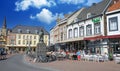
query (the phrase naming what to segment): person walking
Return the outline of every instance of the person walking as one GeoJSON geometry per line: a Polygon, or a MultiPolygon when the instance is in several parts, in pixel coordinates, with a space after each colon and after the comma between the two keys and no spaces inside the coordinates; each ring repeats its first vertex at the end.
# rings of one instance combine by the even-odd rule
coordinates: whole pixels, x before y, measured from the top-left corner
{"type": "Polygon", "coordinates": [[[81,57],[81,53],[79,49],[76,54],[77,56],[77,58],[80,62],[81,57]]]}

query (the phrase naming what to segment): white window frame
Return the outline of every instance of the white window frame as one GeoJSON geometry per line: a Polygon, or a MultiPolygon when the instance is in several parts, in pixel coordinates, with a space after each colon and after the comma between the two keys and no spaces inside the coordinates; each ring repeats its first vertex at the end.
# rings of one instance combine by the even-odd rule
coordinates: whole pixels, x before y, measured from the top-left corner
{"type": "Polygon", "coordinates": [[[18,33],[22,33],[22,30],[20,29],[18,29],[18,33]]]}
{"type": "Polygon", "coordinates": [[[118,17],[116,16],[117,17],[112,17],[108,19],[109,21],[109,31],[118,31],[118,17]]]}
{"type": "Polygon", "coordinates": [[[74,38],[77,38],[78,36],[78,28],[74,28],[74,38]]]}
{"type": "Polygon", "coordinates": [[[84,26],[80,26],[82,27],[79,27],[79,33],[80,37],[83,36],[84,36],[84,26]]]}
{"type": "Polygon", "coordinates": [[[30,31],[31,30],[27,29],[27,33],[30,33],[30,31]]]}
{"type": "Polygon", "coordinates": [[[69,29],[68,34],[69,37],[67,38],[72,38],[72,29],[69,29]]]}
{"type": "Polygon", "coordinates": [[[92,25],[90,24],[86,26],[86,35],[88,36],[92,35],[92,25]]]}
{"type": "Polygon", "coordinates": [[[94,34],[96,35],[101,33],[101,29],[100,22],[96,23],[94,23],[94,34]]]}

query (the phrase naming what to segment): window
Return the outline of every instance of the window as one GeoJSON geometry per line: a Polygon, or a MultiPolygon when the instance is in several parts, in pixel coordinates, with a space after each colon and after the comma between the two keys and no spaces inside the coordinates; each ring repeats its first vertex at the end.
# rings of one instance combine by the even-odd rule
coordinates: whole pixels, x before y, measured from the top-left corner
{"type": "Polygon", "coordinates": [[[12,38],[10,44],[14,45],[15,40],[13,39],[12,38]]]}
{"type": "Polygon", "coordinates": [[[36,36],[34,36],[34,39],[36,39],[36,36]]]}
{"type": "Polygon", "coordinates": [[[88,13],[87,16],[87,18],[90,18],[96,15],[95,13],[88,13]]]}
{"type": "Polygon", "coordinates": [[[22,33],[22,30],[20,29],[18,29],[18,33],[22,33]]]}
{"type": "Polygon", "coordinates": [[[28,46],[29,42],[27,39],[27,44],[28,46]]]}
{"type": "Polygon", "coordinates": [[[86,34],[87,36],[92,35],[92,25],[87,25],[86,28],[86,34]]]}
{"type": "Polygon", "coordinates": [[[63,28],[61,26],[60,31],[61,32],[63,32],[63,28]]]}
{"type": "Polygon", "coordinates": [[[96,34],[100,34],[101,32],[100,22],[98,23],[94,23],[94,33],[96,34]]]}
{"type": "Polygon", "coordinates": [[[74,20],[74,24],[76,22],[78,22],[78,18],[75,18],[74,20]]]}
{"type": "Polygon", "coordinates": [[[61,42],[63,39],[63,32],[61,32],[61,42]]]}
{"type": "Polygon", "coordinates": [[[34,41],[34,45],[36,45],[36,41],[34,41]]]}
{"type": "Polygon", "coordinates": [[[72,38],[72,29],[69,29],[69,33],[68,34],[69,38],[72,38]]]}
{"type": "Polygon", "coordinates": [[[39,34],[38,30],[35,30],[35,33],[38,34],[39,34]]]}
{"type": "Polygon", "coordinates": [[[25,39],[25,35],[23,35],[23,39],[25,39]]]}
{"type": "Polygon", "coordinates": [[[92,16],[91,13],[88,13],[87,16],[87,18],[90,18],[92,16]]]}
{"type": "Polygon", "coordinates": [[[80,36],[84,36],[84,26],[81,26],[79,29],[79,34],[80,36]]]}
{"type": "Polygon", "coordinates": [[[74,37],[77,38],[78,36],[78,28],[74,28],[74,37]]]}
{"type": "Polygon", "coordinates": [[[29,39],[29,36],[27,34],[27,39],[29,39]]]}
{"type": "Polygon", "coordinates": [[[30,33],[30,30],[27,30],[27,33],[30,33]]]}
{"type": "Polygon", "coordinates": [[[30,39],[32,39],[32,36],[30,36],[30,39]]]}
{"type": "Polygon", "coordinates": [[[18,40],[18,44],[21,44],[21,42],[22,41],[18,40]]]}
{"type": "Polygon", "coordinates": [[[118,18],[116,17],[111,17],[113,18],[109,18],[109,31],[118,31],[118,18]]]}
{"type": "Polygon", "coordinates": [[[32,43],[31,39],[29,42],[29,45],[33,44],[32,43]]]}
{"type": "Polygon", "coordinates": [[[23,40],[23,44],[25,44],[25,40],[23,40]]]}
{"type": "Polygon", "coordinates": [[[18,38],[21,39],[21,35],[19,35],[18,38]]]}

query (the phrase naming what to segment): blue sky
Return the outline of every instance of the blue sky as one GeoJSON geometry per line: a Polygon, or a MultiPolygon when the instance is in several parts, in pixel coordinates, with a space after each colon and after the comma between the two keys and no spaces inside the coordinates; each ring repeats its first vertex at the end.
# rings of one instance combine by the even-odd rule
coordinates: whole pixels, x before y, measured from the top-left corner
{"type": "Polygon", "coordinates": [[[51,31],[50,30],[56,23],[56,18],[59,14],[62,19],[63,17],[63,15],[66,14],[71,13],[81,8],[82,7],[89,6],[93,3],[96,3],[102,1],[100,0],[1,0],[0,5],[0,28],[2,27],[3,21],[5,16],[6,16],[7,22],[7,26],[8,28],[12,28],[16,26],[17,25],[25,25],[36,26],[40,26],[44,27],[47,31],[51,31]]]}

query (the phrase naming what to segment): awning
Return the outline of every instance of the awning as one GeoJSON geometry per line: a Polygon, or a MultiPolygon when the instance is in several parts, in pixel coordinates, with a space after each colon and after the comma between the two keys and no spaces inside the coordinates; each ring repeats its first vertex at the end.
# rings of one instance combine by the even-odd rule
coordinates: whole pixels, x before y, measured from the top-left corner
{"type": "Polygon", "coordinates": [[[106,36],[96,36],[94,37],[95,36],[91,37],[84,38],[84,40],[96,40],[104,38],[106,36]]]}
{"type": "Polygon", "coordinates": [[[120,38],[120,35],[112,35],[110,36],[105,36],[105,38],[120,38]]]}
{"type": "Polygon", "coordinates": [[[101,36],[89,37],[83,39],[85,40],[96,40],[108,38],[120,38],[120,35],[111,35],[109,36],[101,36]]]}

